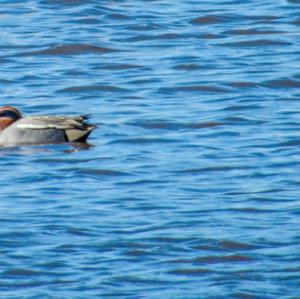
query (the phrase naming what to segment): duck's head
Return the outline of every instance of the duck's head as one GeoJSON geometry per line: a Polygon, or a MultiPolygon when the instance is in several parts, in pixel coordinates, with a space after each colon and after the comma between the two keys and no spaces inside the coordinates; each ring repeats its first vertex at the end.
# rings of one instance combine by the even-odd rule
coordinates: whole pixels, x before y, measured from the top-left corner
{"type": "Polygon", "coordinates": [[[3,106],[5,107],[0,107],[0,130],[3,130],[14,122],[22,117],[20,112],[15,108],[10,106],[3,106]]]}

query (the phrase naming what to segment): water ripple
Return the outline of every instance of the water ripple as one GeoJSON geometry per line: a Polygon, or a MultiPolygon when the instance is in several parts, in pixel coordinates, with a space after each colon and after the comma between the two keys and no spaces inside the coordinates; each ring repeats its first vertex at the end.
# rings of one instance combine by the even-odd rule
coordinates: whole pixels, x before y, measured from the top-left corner
{"type": "Polygon", "coordinates": [[[19,55],[24,56],[46,55],[52,56],[63,55],[79,55],[91,53],[102,54],[111,52],[116,51],[116,50],[104,47],[86,44],[65,44],[67,45],[63,45],[51,47],[47,48],[47,49],[29,52],[20,53],[19,55]]]}
{"type": "Polygon", "coordinates": [[[102,85],[89,85],[85,86],[77,86],[69,87],[59,90],[58,91],[58,92],[71,93],[84,93],[91,92],[122,92],[127,91],[126,89],[114,86],[102,85]]]}
{"type": "Polygon", "coordinates": [[[2,298],[182,298],[299,298],[299,167],[300,123],[299,18],[297,0],[269,1],[243,1],[237,0],[207,1],[145,1],[45,0],[11,1],[3,0],[0,12],[2,30],[1,34],[0,81],[2,104],[17,106],[24,115],[87,114],[98,127],[91,135],[88,144],[57,144],[1,148],[0,252],[2,256],[0,289],[2,298]]]}

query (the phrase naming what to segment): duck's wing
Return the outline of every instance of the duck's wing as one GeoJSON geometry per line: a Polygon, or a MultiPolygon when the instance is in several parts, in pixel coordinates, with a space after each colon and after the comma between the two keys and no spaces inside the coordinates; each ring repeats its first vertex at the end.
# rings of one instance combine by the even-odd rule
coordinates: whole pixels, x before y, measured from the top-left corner
{"type": "Polygon", "coordinates": [[[89,124],[87,120],[89,118],[86,116],[32,116],[30,117],[23,118],[16,123],[16,126],[21,129],[40,130],[51,129],[64,130],[66,137],[67,141],[75,142],[76,141],[85,141],[90,133],[97,126],[89,124]]]}
{"type": "Polygon", "coordinates": [[[17,126],[18,128],[29,129],[80,129],[84,129],[89,126],[89,125],[87,121],[87,116],[30,116],[32,117],[27,117],[23,118],[18,122],[17,126]]]}

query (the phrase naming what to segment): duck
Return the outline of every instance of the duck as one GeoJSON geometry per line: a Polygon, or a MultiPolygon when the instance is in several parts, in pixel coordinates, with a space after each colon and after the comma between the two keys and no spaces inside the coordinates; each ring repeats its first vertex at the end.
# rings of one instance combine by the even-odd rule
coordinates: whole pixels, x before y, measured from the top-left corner
{"type": "Polygon", "coordinates": [[[23,117],[19,110],[11,106],[0,107],[0,146],[26,144],[35,144],[56,143],[69,142],[73,143],[80,142],[85,142],[90,134],[97,126],[88,123],[88,117],[84,115],[72,116],[61,116],[53,115],[31,116],[23,117]]]}

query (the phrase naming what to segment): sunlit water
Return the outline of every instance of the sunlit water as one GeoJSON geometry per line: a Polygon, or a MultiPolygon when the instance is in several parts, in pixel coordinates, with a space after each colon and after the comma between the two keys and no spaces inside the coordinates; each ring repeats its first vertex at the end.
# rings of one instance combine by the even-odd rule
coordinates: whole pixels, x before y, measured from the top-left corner
{"type": "Polygon", "coordinates": [[[5,148],[0,149],[1,186],[0,218],[0,298],[289,298],[300,298],[300,207],[300,50],[300,1],[261,1],[117,1],[59,0],[2,1],[0,8],[0,75],[1,105],[14,105],[26,114],[91,114],[91,121],[99,126],[89,140],[91,146],[58,145],[5,148]]]}

